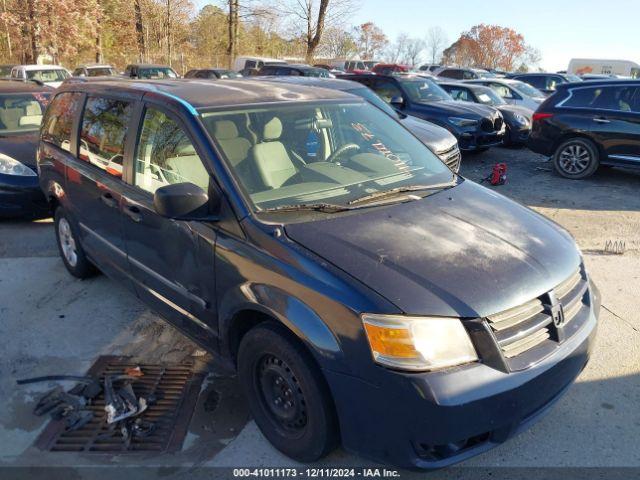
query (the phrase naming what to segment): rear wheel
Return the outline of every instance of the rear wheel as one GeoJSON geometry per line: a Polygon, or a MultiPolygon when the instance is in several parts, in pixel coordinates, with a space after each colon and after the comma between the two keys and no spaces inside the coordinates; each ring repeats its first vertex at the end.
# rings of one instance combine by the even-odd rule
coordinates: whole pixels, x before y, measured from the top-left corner
{"type": "Polygon", "coordinates": [[[267,438],[277,449],[297,461],[310,462],[321,458],[337,446],[338,430],[335,411],[330,393],[321,373],[310,355],[301,344],[280,326],[266,322],[250,330],[243,338],[239,348],[238,359],[239,380],[248,399],[250,408],[256,423],[267,438]]]}
{"type": "Polygon", "coordinates": [[[599,153],[597,148],[590,140],[583,138],[573,138],[561,144],[556,151],[553,160],[554,167],[557,173],[566,178],[573,179],[583,179],[589,177],[598,169],[599,163],[599,153]]]}
{"type": "Polygon", "coordinates": [[[74,276],[82,279],[90,277],[96,272],[95,268],[86,257],[75,228],[74,224],[62,207],[58,207],[55,211],[54,218],[55,232],[60,255],[67,270],[74,276]]]}

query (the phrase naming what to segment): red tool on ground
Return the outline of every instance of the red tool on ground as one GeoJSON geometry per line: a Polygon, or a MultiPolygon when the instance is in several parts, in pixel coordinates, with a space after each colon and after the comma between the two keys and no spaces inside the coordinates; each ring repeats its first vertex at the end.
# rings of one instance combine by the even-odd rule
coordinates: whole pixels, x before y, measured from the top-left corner
{"type": "Polygon", "coordinates": [[[493,186],[501,185],[505,184],[507,180],[506,171],[507,173],[507,165],[504,163],[498,163],[493,166],[491,175],[487,178],[493,186]]]}

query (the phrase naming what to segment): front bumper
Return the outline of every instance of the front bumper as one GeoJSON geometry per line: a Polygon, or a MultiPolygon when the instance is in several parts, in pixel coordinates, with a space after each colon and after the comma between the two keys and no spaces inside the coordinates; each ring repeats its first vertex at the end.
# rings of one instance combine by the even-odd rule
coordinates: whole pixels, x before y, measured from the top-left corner
{"type": "Polygon", "coordinates": [[[500,131],[488,132],[481,130],[480,129],[472,132],[466,131],[457,135],[460,150],[465,151],[473,151],[500,145],[503,143],[505,135],[505,130],[503,127],[500,131]]]}
{"type": "Polygon", "coordinates": [[[48,215],[49,209],[46,199],[40,188],[37,176],[26,177],[0,174],[0,218],[6,218],[29,217],[34,218],[48,215]]]}
{"type": "Polygon", "coordinates": [[[505,140],[513,144],[518,144],[522,145],[526,144],[529,138],[531,131],[531,127],[517,127],[515,125],[509,128],[508,136],[505,140]]]}
{"type": "Polygon", "coordinates": [[[575,334],[559,346],[555,353],[529,368],[518,372],[505,373],[478,363],[438,372],[415,374],[401,373],[383,369],[379,383],[374,384],[346,375],[333,372],[325,372],[338,409],[343,443],[346,449],[385,464],[391,464],[406,468],[431,469],[444,467],[464,460],[494,447],[526,428],[543,415],[570,385],[586,365],[593,346],[600,306],[600,298],[596,287],[592,286],[593,302],[588,314],[589,318],[575,334]]]}

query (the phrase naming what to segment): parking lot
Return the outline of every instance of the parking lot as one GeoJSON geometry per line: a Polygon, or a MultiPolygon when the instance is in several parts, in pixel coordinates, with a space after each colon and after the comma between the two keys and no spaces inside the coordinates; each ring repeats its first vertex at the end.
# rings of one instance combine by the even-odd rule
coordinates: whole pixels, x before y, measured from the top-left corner
{"type": "MultiPolygon", "coordinates": [[[[262,436],[250,417],[234,379],[216,370],[214,361],[180,333],[169,327],[121,287],[102,275],[82,282],[69,276],[58,257],[51,221],[6,221],[0,224],[0,338],[3,360],[0,369],[0,425],[1,463],[17,466],[89,465],[206,466],[291,466],[291,461],[277,452],[262,436]],[[15,379],[50,374],[83,374],[100,354],[126,354],[145,362],[193,360],[208,372],[182,451],[170,455],[133,457],[62,453],[44,453],[31,446],[49,419],[31,415],[36,394],[47,389],[47,383],[17,388],[15,379]],[[213,407],[206,400],[216,396],[213,407]]],[[[640,450],[634,441],[640,428],[640,320],[636,304],[640,294],[640,173],[605,168],[588,180],[571,182],[554,175],[545,159],[524,149],[493,149],[486,153],[464,156],[462,174],[477,182],[488,175],[494,162],[508,163],[508,183],[493,189],[541,212],[569,230],[575,236],[583,252],[588,269],[601,290],[603,302],[596,350],[587,368],[553,410],[533,428],[497,448],[462,464],[458,475],[472,474],[465,466],[486,467],[491,471],[501,467],[640,467],[640,450]]],[[[368,465],[367,461],[338,449],[322,465],[368,465]]]]}

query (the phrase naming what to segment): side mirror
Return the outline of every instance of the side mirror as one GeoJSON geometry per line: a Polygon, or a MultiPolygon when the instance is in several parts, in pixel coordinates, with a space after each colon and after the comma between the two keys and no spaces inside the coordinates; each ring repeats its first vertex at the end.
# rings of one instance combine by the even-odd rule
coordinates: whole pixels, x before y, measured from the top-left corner
{"type": "Polygon", "coordinates": [[[403,97],[401,96],[395,96],[391,98],[390,104],[394,107],[400,109],[404,108],[405,103],[403,97]]]}
{"type": "Polygon", "coordinates": [[[157,213],[166,218],[181,220],[205,220],[211,218],[211,203],[209,197],[205,191],[191,182],[167,185],[159,188],[154,192],[154,207],[157,213]]]}

